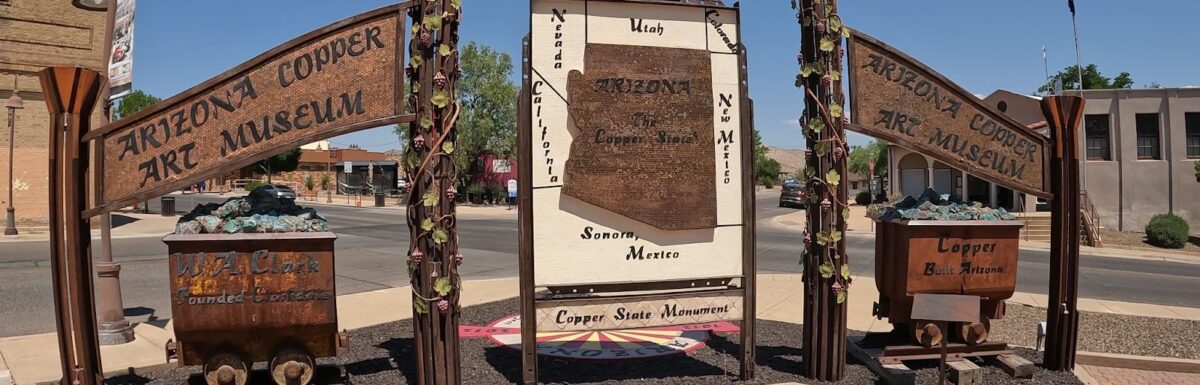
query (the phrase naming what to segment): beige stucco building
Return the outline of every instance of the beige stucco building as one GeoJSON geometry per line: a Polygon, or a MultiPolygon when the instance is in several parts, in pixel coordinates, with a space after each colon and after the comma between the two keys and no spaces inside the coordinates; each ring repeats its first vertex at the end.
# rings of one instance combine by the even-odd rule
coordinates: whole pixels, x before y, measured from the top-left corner
{"type": "MultiPolygon", "coordinates": [[[[1122,231],[1141,231],[1154,215],[1172,212],[1189,222],[1194,233],[1200,232],[1200,185],[1195,176],[1195,163],[1200,161],[1200,88],[1163,88],[1150,89],[1085,90],[1085,116],[1080,126],[1081,184],[1099,215],[1101,226],[1122,231]]],[[[1020,212],[1044,211],[1049,208],[1032,197],[995,184],[946,165],[931,158],[894,144],[889,147],[889,191],[907,195],[919,194],[928,187],[992,206],[1020,212]]],[[[985,98],[985,102],[1038,132],[1046,134],[1038,98],[1000,90],[985,98]]]]}
{"type": "MultiPolygon", "coordinates": [[[[78,9],[68,1],[22,0],[0,0],[0,102],[7,100],[13,91],[15,81],[20,96],[24,101],[24,109],[15,110],[14,172],[13,179],[15,211],[18,229],[46,227],[48,213],[48,162],[49,116],[37,75],[38,71],[50,66],[78,66],[100,70],[103,64],[105,31],[105,13],[78,9]]],[[[0,200],[7,201],[9,136],[7,132],[8,110],[0,111],[0,192],[0,200]]],[[[93,127],[99,127],[103,115],[98,106],[92,118],[93,127]]]]}
{"type": "Polygon", "coordinates": [[[1152,89],[1085,90],[1086,105],[1081,138],[1081,157],[1086,157],[1081,172],[1083,187],[1091,198],[1101,219],[1102,226],[1115,229],[1141,231],[1154,215],[1171,212],[1184,218],[1191,226],[1193,232],[1200,231],[1200,185],[1195,176],[1195,163],[1200,160],[1200,88],[1164,88],[1152,89]]]}

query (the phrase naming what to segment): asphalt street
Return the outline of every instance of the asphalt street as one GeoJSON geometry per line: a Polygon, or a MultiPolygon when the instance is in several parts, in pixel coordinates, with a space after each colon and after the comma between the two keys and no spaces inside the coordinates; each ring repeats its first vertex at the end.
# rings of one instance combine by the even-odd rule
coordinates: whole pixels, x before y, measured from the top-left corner
{"type": "MultiPolygon", "coordinates": [[[[404,263],[408,240],[402,210],[318,205],[313,205],[328,218],[334,231],[339,237],[336,243],[337,291],[345,294],[407,285],[404,263]]],[[[1081,258],[1080,287],[1082,297],[1181,306],[1200,307],[1200,265],[1115,258],[1086,255],[1081,258]]],[[[0,337],[50,332],[54,331],[51,282],[46,241],[0,242],[0,337]]],[[[122,292],[127,316],[133,321],[162,322],[170,317],[166,248],[159,237],[120,238],[113,241],[115,259],[122,264],[122,292]]],[[[518,273],[516,252],[518,245],[515,211],[495,214],[459,215],[459,228],[465,262],[460,270],[465,279],[515,277],[518,273]]],[[[777,207],[777,193],[764,193],[757,196],[758,264],[760,273],[784,272],[798,273],[800,236],[798,230],[776,224],[771,218],[796,210],[777,207]]],[[[1018,291],[1046,294],[1049,271],[1049,252],[1022,249],[1019,261],[1018,291]]],[[[849,234],[847,247],[854,274],[873,276],[874,238],[867,235],[849,234]]],[[[219,200],[209,196],[188,195],[177,198],[177,206],[183,211],[201,202],[219,200]]]]}

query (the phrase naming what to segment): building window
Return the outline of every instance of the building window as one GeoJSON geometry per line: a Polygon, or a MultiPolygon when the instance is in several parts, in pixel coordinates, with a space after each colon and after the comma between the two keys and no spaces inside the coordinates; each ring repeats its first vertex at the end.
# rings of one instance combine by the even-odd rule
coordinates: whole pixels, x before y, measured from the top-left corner
{"type": "Polygon", "coordinates": [[[1084,123],[1086,139],[1087,160],[1111,160],[1110,143],[1110,119],[1108,114],[1094,114],[1092,115],[1086,115],[1084,123]]]}
{"type": "Polygon", "coordinates": [[[1135,119],[1136,123],[1137,141],[1137,151],[1138,159],[1145,159],[1156,160],[1161,159],[1160,154],[1159,127],[1159,115],[1155,113],[1147,114],[1136,114],[1135,119]]]}
{"type": "Polygon", "coordinates": [[[1187,158],[1192,159],[1196,159],[1200,158],[1200,112],[1185,113],[1186,140],[1187,158]]]}
{"type": "Polygon", "coordinates": [[[851,190],[858,190],[859,188],[859,182],[855,181],[852,181],[851,184],[851,190]]]}

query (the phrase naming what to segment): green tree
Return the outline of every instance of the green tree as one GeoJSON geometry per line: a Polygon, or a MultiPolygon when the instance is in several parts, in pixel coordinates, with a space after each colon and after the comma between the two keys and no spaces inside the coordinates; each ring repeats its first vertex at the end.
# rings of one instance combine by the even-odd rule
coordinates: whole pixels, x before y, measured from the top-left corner
{"type": "MultiPolygon", "coordinates": [[[[495,50],[489,46],[470,41],[460,48],[459,59],[462,73],[457,82],[458,101],[462,107],[456,122],[457,133],[454,154],[460,180],[465,184],[473,179],[477,159],[483,152],[504,153],[514,153],[516,148],[516,125],[518,88],[512,81],[513,65],[511,57],[506,53],[495,50]]],[[[395,125],[393,130],[400,142],[407,146],[410,139],[407,125],[395,125]]]]}
{"type": "MultiPolygon", "coordinates": [[[[1090,64],[1083,68],[1083,89],[1108,89],[1131,88],[1134,82],[1131,76],[1128,72],[1121,72],[1114,78],[1103,77],[1095,64],[1090,64]]],[[[1053,90],[1055,81],[1058,80],[1062,82],[1063,90],[1076,89],[1080,78],[1078,66],[1069,66],[1054,75],[1042,86],[1037,90],[1041,94],[1047,94],[1053,90]]]]}
{"type": "Polygon", "coordinates": [[[875,166],[875,176],[887,176],[887,164],[888,143],[880,140],[876,140],[865,146],[852,146],[850,151],[848,168],[850,172],[865,175],[870,174],[870,166],[873,159],[875,166]]]}
{"type": "Polygon", "coordinates": [[[1195,174],[1197,182],[1200,182],[1200,161],[1194,163],[1195,174]]]}
{"type": "Polygon", "coordinates": [[[762,184],[769,187],[773,186],[777,181],[778,174],[781,170],[781,165],[775,160],[768,157],[769,147],[763,143],[759,132],[755,129],[754,134],[754,151],[753,155],[754,167],[754,175],[756,183],[762,184]]]}
{"type": "Polygon", "coordinates": [[[131,93],[123,97],[117,105],[112,111],[112,120],[115,121],[131,115],[162,100],[141,90],[136,90],[131,93]]]}
{"type": "Polygon", "coordinates": [[[272,183],[272,174],[276,172],[286,172],[293,171],[298,167],[302,151],[299,147],[274,155],[255,164],[256,168],[264,171],[267,176],[267,183],[272,183]]]}
{"type": "Polygon", "coordinates": [[[476,160],[485,151],[499,154],[514,153],[516,149],[516,129],[518,88],[511,79],[513,65],[511,57],[506,53],[495,50],[486,45],[470,42],[460,49],[460,66],[462,74],[457,83],[458,100],[462,108],[456,123],[457,133],[455,149],[456,162],[460,177],[464,182],[472,180],[476,160]]]}
{"type": "MultiPolygon", "coordinates": [[[[849,155],[848,168],[851,173],[863,175],[870,175],[872,162],[875,166],[873,176],[886,177],[888,170],[887,150],[888,144],[880,140],[875,140],[865,146],[852,146],[849,155]]],[[[873,192],[877,194],[880,192],[873,192]]]]}

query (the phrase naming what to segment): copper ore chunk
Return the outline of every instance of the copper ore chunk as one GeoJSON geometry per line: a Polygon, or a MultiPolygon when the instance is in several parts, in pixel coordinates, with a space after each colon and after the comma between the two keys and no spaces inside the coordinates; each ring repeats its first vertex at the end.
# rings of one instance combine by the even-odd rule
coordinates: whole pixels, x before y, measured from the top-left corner
{"type": "Polygon", "coordinates": [[[700,50],[600,44],[588,44],[585,53],[585,74],[573,70],[569,75],[570,113],[579,131],[572,142],[562,190],[564,194],[663,230],[679,230],[716,227],[714,123],[711,58],[708,52],[700,50]]]}

